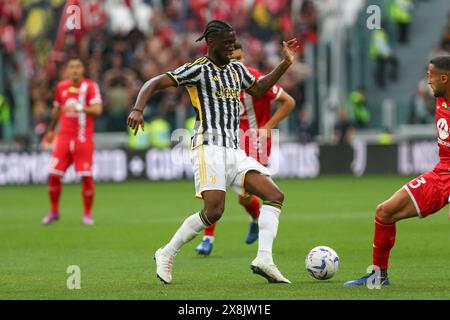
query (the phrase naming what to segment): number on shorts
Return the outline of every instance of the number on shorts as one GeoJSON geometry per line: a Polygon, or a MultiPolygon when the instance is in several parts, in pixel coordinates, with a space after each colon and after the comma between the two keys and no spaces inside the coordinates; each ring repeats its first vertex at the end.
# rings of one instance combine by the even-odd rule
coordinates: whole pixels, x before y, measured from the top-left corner
{"type": "Polygon", "coordinates": [[[54,157],[53,156],[50,160],[50,166],[51,168],[55,168],[57,165],[59,161],[59,159],[54,157]]]}
{"type": "Polygon", "coordinates": [[[416,184],[414,184],[414,181],[410,183],[409,184],[410,187],[414,189],[415,189],[421,186],[421,185],[426,183],[426,179],[425,181],[424,177],[420,177],[415,180],[416,184]]]}

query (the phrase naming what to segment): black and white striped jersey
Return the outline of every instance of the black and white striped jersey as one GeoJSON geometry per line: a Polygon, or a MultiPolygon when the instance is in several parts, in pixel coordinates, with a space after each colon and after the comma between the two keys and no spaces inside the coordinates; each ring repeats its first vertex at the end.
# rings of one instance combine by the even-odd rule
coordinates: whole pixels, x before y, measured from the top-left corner
{"type": "Polygon", "coordinates": [[[194,148],[202,144],[209,145],[214,145],[238,149],[239,147],[239,125],[240,103],[240,92],[249,88],[255,83],[256,79],[240,61],[232,61],[228,64],[223,66],[217,66],[207,57],[202,57],[191,63],[187,63],[180,67],[166,74],[177,82],[178,86],[185,86],[190,96],[191,101],[196,113],[196,122],[192,139],[192,147],[194,148]]]}

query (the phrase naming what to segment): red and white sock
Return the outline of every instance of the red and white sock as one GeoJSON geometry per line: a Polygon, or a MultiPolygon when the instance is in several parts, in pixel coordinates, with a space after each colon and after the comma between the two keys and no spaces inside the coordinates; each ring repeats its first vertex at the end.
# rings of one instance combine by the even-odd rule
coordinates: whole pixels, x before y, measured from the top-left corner
{"type": "Polygon", "coordinates": [[[204,239],[207,237],[209,237],[211,241],[212,240],[214,239],[215,228],[216,224],[213,224],[209,226],[204,229],[204,236],[203,240],[204,239]]]}
{"type": "Polygon", "coordinates": [[[50,202],[51,211],[54,215],[59,213],[59,201],[62,190],[61,176],[53,174],[50,174],[48,180],[48,191],[50,202]]]}
{"type": "Polygon", "coordinates": [[[390,252],[393,247],[395,243],[396,231],[396,227],[395,223],[387,223],[383,221],[377,217],[375,217],[375,228],[373,248],[373,265],[378,266],[382,270],[387,270],[390,252]]]}
{"type": "Polygon", "coordinates": [[[82,195],[83,199],[84,209],[83,215],[86,216],[91,216],[91,211],[93,203],[94,197],[94,184],[93,177],[91,176],[83,176],[82,179],[82,195]]]}

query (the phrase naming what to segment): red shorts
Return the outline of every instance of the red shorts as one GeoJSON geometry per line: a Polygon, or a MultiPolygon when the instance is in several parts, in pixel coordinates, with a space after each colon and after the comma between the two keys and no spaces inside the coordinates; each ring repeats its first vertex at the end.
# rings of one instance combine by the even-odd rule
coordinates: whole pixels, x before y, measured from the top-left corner
{"type": "Polygon", "coordinates": [[[75,138],[68,138],[59,136],[56,143],[56,146],[53,152],[50,162],[50,173],[56,174],[62,176],[70,165],[73,163],[75,167],[75,172],[81,176],[92,176],[92,169],[94,148],[94,144],[93,140],[89,140],[82,142],[75,138]]]}
{"type": "Polygon", "coordinates": [[[404,189],[408,192],[414,204],[419,216],[423,218],[429,215],[437,212],[449,203],[450,189],[450,171],[435,168],[434,169],[423,174],[404,185],[404,189]]]}
{"type": "Polygon", "coordinates": [[[262,140],[258,140],[257,136],[255,131],[251,130],[245,135],[241,135],[240,145],[241,149],[245,151],[246,155],[253,158],[258,161],[262,165],[267,167],[268,165],[271,149],[271,138],[267,138],[262,140]]]}

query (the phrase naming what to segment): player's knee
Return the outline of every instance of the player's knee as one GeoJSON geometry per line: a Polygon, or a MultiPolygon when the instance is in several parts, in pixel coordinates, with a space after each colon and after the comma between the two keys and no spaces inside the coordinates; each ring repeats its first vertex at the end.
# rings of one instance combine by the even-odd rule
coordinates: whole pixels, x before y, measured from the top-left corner
{"type": "Polygon", "coordinates": [[[384,203],[380,204],[376,207],[376,217],[382,221],[388,223],[396,222],[394,220],[394,218],[393,213],[389,210],[387,205],[384,203]]]}
{"type": "Polygon", "coordinates": [[[224,211],[224,205],[222,204],[219,204],[206,208],[206,216],[209,222],[213,224],[217,222],[221,217],[224,211]]]}
{"type": "Polygon", "coordinates": [[[251,196],[239,196],[238,199],[238,201],[240,205],[244,206],[248,205],[251,201],[251,196]]]}
{"type": "Polygon", "coordinates": [[[281,190],[277,189],[276,189],[267,197],[263,200],[276,202],[283,203],[284,201],[284,194],[281,190]]]}

